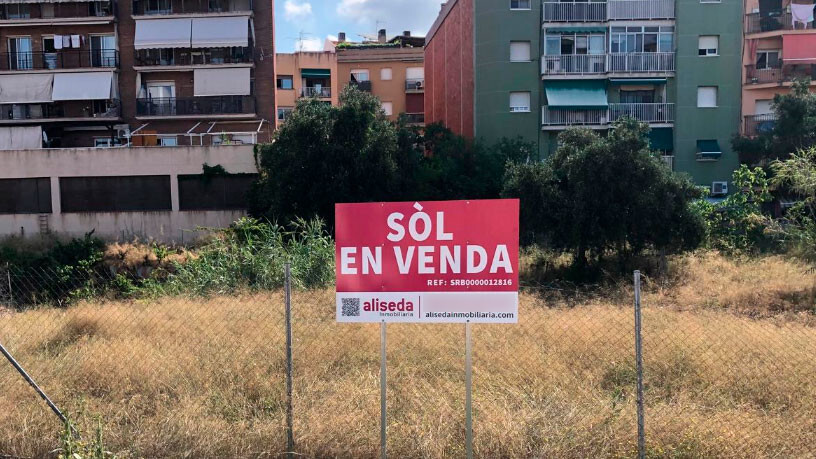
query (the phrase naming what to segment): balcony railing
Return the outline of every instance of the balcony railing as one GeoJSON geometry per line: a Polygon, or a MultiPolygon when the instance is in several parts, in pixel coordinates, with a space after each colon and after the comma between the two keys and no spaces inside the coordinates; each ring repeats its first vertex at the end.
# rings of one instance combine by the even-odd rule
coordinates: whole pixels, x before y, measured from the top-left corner
{"type": "Polygon", "coordinates": [[[675,72],[675,53],[671,52],[665,52],[663,53],[637,53],[615,54],[609,54],[609,72],[630,73],[675,72]]]}
{"type": "Polygon", "coordinates": [[[542,73],[548,75],[574,75],[597,74],[602,74],[607,72],[607,55],[603,54],[591,55],[586,54],[584,55],[553,55],[543,56],[542,61],[542,73]]]}
{"type": "Polygon", "coordinates": [[[135,66],[175,66],[208,65],[250,63],[254,62],[253,48],[249,47],[241,48],[223,48],[185,49],[181,48],[156,50],[137,50],[135,57],[135,66]]]}
{"type": "Polygon", "coordinates": [[[792,81],[798,78],[810,78],[816,81],[816,71],[809,65],[800,66],[794,65],[780,65],[776,67],[772,68],[757,69],[755,65],[746,65],[746,84],[780,83],[792,81]]]}
{"type": "Polygon", "coordinates": [[[424,91],[425,79],[406,79],[405,86],[406,91],[411,92],[420,92],[424,91]]]}
{"type": "Polygon", "coordinates": [[[204,96],[202,97],[137,99],[137,116],[157,116],[161,117],[211,115],[255,114],[255,96],[204,96]]]}
{"type": "Polygon", "coordinates": [[[115,15],[115,1],[98,1],[88,2],[84,1],[72,2],[50,2],[42,1],[29,3],[23,2],[17,3],[13,9],[0,8],[0,20],[11,21],[31,21],[54,20],[58,22],[67,22],[63,20],[86,20],[96,18],[109,18],[115,15]],[[43,7],[38,8],[34,7],[34,3],[51,3],[51,8],[47,14],[43,7]]]}
{"type": "Polygon", "coordinates": [[[777,117],[773,112],[768,114],[750,115],[744,117],[744,135],[749,136],[755,136],[762,133],[768,133],[773,130],[777,117]]]}
{"type": "MultiPolygon", "coordinates": [[[[755,33],[770,32],[781,30],[793,30],[792,20],[790,12],[784,12],[779,16],[762,18],[759,13],[750,13],[745,15],[745,33],[751,34],[755,33]]],[[[795,28],[797,30],[812,29],[816,28],[816,22],[810,22],[806,26],[798,22],[795,28]]]]}
{"type": "Polygon", "coordinates": [[[67,118],[97,118],[104,119],[119,118],[121,114],[121,106],[118,100],[112,100],[99,106],[83,102],[77,103],[70,101],[36,104],[28,104],[0,105],[0,120],[5,121],[45,120],[67,118]]]}
{"type": "Polygon", "coordinates": [[[44,70],[90,68],[115,68],[119,66],[119,55],[117,50],[62,50],[55,52],[24,52],[0,53],[0,70],[44,70]]]}
{"type": "Polygon", "coordinates": [[[608,20],[637,20],[660,19],[675,19],[675,0],[609,0],[608,10],[608,20]]]}
{"type": "Polygon", "coordinates": [[[602,74],[610,72],[623,73],[660,73],[673,72],[675,68],[675,53],[630,53],[626,54],[610,54],[554,55],[542,56],[542,75],[577,75],[602,74]]]}
{"type": "Polygon", "coordinates": [[[301,89],[301,96],[304,97],[328,98],[332,97],[331,93],[331,89],[328,87],[305,87],[301,89]]]}
{"type": "Polygon", "coordinates": [[[610,20],[638,20],[661,19],[675,19],[675,0],[611,0],[600,2],[579,2],[575,1],[563,2],[547,0],[543,4],[543,22],[604,22],[610,20]]]}
{"type": "Polygon", "coordinates": [[[545,1],[543,4],[543,20],[546,22],[603,22],[607,20],[607,2],[559,2],[545,1]]]}
{"type": "Polygon", "coordinates": [[[605,126],[626,115],[647,123],[658,124],[670,124],[674,122],[675,104],[671,103],[618,103],[610,104],[608,108],[602,109],[552,109],[546,106],[542,108],[542,126],[570,126],[574,125],[597,126],[605,126]]]}
{"type": "Polygon", "coordinates": [[[364,91],[371,92],[372,88],[372,84],[371,81],[351,81],[348,85],[354,86],[361,91],[364,91]]]}
{"type": "Polygon", "coordinates": [[[425,116],[424,113],[405,113],[401,115],[407,124],[424,124],[425,120],[425,116]]]}
{"type": "Polygon", "coordinates": [[[674,170],[674,156],[672,155],[663,155],[662,154],[661,159],[664,163],[670,170],[674,170]]]}
{"type": "Polygon", "coordinates": [[[217,13],[234,12],[249,12],[253,10],[253,0],[162,0],[152,3],[147,0],[133,0],[132,5],[132,15],[162,15],[185,14],[217,13]]]}

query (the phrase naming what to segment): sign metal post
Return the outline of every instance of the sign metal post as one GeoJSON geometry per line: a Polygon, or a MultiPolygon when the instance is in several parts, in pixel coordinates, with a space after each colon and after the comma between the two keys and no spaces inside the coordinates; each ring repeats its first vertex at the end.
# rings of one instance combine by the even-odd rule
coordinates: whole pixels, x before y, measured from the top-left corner
{"type": "Polygon", "coordinates": [[[386,459],[386,420],[387,422],[386,413],[386,383],[387,379],[386,372],[386,351],[387,347],[386,342],[386,322],[382,320],[380,329],[381,331],[381,357],[380,380],[380,385],[381,395],[380,399],[381,409],[381,415],[380,419],[381,429],[380,433],[381,453],[382,459],[386,459]]]}
{"type": "Polygon", "coordinates": [[[465,371],[466,398],[465,402],[466,436],[466,447],[467,459],[473,459],[473,442],[472,419],[472,353],[471,330],[471,323],[469,320],[465,325],[466,354],[465,371]]]}

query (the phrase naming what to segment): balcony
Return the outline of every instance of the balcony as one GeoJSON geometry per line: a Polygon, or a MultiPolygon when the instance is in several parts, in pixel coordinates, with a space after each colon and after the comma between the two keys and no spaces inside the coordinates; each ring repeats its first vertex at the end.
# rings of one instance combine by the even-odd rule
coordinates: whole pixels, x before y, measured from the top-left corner
{"type": "Polygon", "coordinates": [[[755,65],[749,65],[746,65],[746,74],[745,83],[750,85],[759,84],[782,84],[786,82],[791,82],[798,78],[810,78],[816,81],[816,75],[809,65],[784,65],[780,64],[774,67],[769,68],[757,69],[755,65]]]}
{"type": "Polygon", "coordinates": [[[777,118],[774,113],[767,113],[769,114],[749,115],[744,117],[744,123],[743,134],[747,136],[752,137],[764,133],[770,133],[773,129],[777,118]]]}
{"type": "Polygon", "coordinates": [[[358,90],[362,91],[371,92],[372,90],[372,85],[371,81],[350,81],[348,85],[356,87],[358,90]]]}
{"type": "Polygon", "coordinates": [[[406,124],[411,125],[423,125],[425,121],[424,113],[405,113],[400,116],[404,119],[406,124]]]}
{"type": "Polygon", "coordinates": [[[136,16],[173,15],[195,15],[200,14],[241,13],[250,13],[253,9],[253,0],[133,0],[132,5],[132,15],[136,16]]]}
{"type": "Polygon", "coordinates": [[[306,97],[321,98],[328,99],[332,97],[331,88],[327,87],[305,87],[301,89],[301,97],[306,97]]]}
{"type": "Polygon", "coordinates": [[[172,49],[148,49],[136,50],[135,59],[135,66],[139,67],[148,66],[158,67],[208,65],[237,64],[249,64],[254,62],[253,47],[235,48],[215,48],[193,49],[178,48],[172,49]]]}
{"type": "Polygon", "coordinates": [[[671,103],[615,103],[604,109],[551,109],[547,107],[542,107],[542,124],[544,128],[576,126],[587,126],[606,127],[621,117],[628,116],[650,124],[674,124],[675,104],[671,103]]]}
{"type": "Polygon", "coordinates": [[[605,22],[609,20],[636,20],[675,19],[675,0],[610,0],[606,2],[580,2],[574,1],[570,2],[548,1],[543,2],[543,22],[605,22]]]}
{"type": "Polygon", "coordinates": [[[542,75],[599,75],[607,73],[669,73],[675,71],[675,53],[628,53],[626,54],[608,54],[556,55],[542,56],[542,75]]]}
{"type": "MultiPolygon", "coordinates": [[[[745,15],[744,25],[746,34],[766,33],[767,32],[794,30],[792,23],[791,12],[784,12],[779,16],[762,18],[759,13],[749,13],[745,15]]],[[[807,29],[813,30],[816,25],[816,22],[812,22],[807,25],[807,29]]],[[[805,26],[801,23],[797,23],[796,30],[804,30],[805,26]]]]}
{"type": "Polygon", "coordinates": [[[43,1],[39,3],[6,3],[0,10],[0,21],[5,25],[13,25],[17,23],[21,25],[33,25],[39,23],[69,23],[74,21],[93,22],[108,22],[113,20],[115,4],[111,1],[85,2],[49,2],[43,1]]]}
{"type": "Polygon", "coordinates": [[[168,117],[228,115],[250,115],[255,114],[255,96],[207,96],[205,97],[168,98],[137,99],[137,116],[168,117]]]}
{"type": "Polygon", "coordinates": [[[121,118],[121,106],[118,100],[97,101],[67,101],[37,104],[24,104],[0,105],[0,120],[5,124],[13,124],[31,122],[81,120],[90,120],[99,119],[100,121],[121,118]]]}
{"type": "Polygon", "coordinates": [[[109,49],[91,51],[71,50],[62,50],[55,52],[28,52],[0,53],[0,71],[17,70],[23,71],[40,70],[95,68],[119,68],[119,56],[118,51],[109,49]]]}
{"type": "Polygon", "coordinates": [[[406,79],[405,84],[405,88],[406,92],[413,93],[424,92],[425,82],[424,78],[422,79],[406,79]]]}

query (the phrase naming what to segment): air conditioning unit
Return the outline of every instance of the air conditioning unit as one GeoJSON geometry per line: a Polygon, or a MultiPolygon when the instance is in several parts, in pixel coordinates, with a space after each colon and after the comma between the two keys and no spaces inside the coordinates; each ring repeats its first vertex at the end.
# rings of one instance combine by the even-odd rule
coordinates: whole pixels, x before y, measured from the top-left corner
{"type": "Polygon", "coordinates": [[[712,182],[711,192],[712,196],[720,196],[728,194],[728,182],[722,181],[712,182]]]}
{"type": "Polygon", "coordinates": [[[418,80],[415,84],[416,89],[419,90],[424,89],[425,84],[423,79],[419,81],[418,80]]]}

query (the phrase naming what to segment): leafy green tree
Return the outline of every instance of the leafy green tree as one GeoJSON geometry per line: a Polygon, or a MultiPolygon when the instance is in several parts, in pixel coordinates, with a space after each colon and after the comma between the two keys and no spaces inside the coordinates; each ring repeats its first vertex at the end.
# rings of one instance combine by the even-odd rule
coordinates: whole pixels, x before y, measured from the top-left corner
{"type": "Polygon", "coordinates": [[[749,137],[738,135],[733,138],[732,146],[739,155],[741,163],[752,165],[766,165],[777,159],[785,159],[798,150],[806,149],[816,144],[816,94],[810,92],[810,79],[803,79],[794,81],[790,93],[784,95],[776,94],[773,105],[776,119],[771,130],[759,133],[756,137],[749,137]]]}
{"type": "Polygon", "coordinates": [[[794,153],[787,160],[774,162],[771,166],[774,173],[772,184],[789,190],[801,199],[787,212],[783,235],[788,241],[794,252],[812,261],[816,261],[816,146],[794,153]]]}
{"type": "Polygon", "coordinates": [[[505,177],[503,196],[521,198],[521,220],[523,234],[528,238],[534,237],[556,248],[573,251],[577,265],[586,265],[589,260],[614,250],[624,259],[651,247],[671,252],[694,248],[700,244],[703,234],[702,220],[691,210],[689,203],[701,193],[688,179],[671,172],[648,147],[648,125],[631,119],[617,121],[606,138],[589,129],[570,129],[559,135],[559,149],[542,163],[519,163],[509,166],[505,177]]]}

